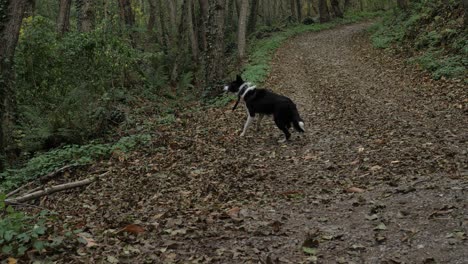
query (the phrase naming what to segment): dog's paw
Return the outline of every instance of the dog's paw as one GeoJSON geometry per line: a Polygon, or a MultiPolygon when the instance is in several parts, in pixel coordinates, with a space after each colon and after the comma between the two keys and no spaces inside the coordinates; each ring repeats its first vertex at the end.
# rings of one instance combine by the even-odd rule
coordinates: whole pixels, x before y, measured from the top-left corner
{"type": "Polygon", "coordinates": [[[286,142],[288,140],[285,138],[283,138],[277,141],[277,142],[281,144],[286,142]]]}

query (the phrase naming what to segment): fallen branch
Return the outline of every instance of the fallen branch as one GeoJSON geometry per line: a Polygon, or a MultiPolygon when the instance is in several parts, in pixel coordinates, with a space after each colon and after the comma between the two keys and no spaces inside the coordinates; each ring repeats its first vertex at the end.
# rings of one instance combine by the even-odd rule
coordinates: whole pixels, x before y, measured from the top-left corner
{"type": "Polygon", "coordinates": [[[49,187],[39,191],[33,192],[23,196],[15,198],[10,199],[6,199],[5,202],[7,204],[24,203],[24,202],[36,199],[53,193],[58,192],[65,190],[79,187],[87,185],[91,183],[108,174],[110,172],[109,171],[102,174],[95,176],[79,181],[49,187]]]}
{"type": "MultiPolygon", "coordinates": [[[[63,167],[39,178],[39,182],[44,183],[50,180],[55,177],[60,173],[64,172],[64,171],[73,167],[80,166],[80,164],[70,164],[72,165],[67,165],[63,167]]],[[[36,180],[29,182],[26,184],[12,191],[6,195],[6,198],[8,198],[18,193],[22,190],[26,188],[31,186],[35,181],[36,180]]]]}

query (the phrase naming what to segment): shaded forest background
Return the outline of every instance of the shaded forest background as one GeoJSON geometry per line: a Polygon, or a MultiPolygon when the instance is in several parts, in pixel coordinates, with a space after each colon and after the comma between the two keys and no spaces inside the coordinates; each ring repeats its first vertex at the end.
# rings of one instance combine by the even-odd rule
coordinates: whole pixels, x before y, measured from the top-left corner
{"type": "Polygon", "coordinates": [[[210,1],[203,0],[93,1],[86,0],[36,1],[29,0],[15,1],[2,0],[2,41],[6,46],[2,53],[2,112],[0,172],[7,166],[13,168],[37,152],[71,144],[82,144],[93,139],[129,135],[128,130],[138,126],[140,113],[153,114],[173,119],[173,106],[188,101],[213,97],[219,93],[218,87],[235,71],[241,70],[248,43],[267,37],[290,26],[302,23],[326,22],[333,18],[343,18],[343,12],[386,10],[394,6],[392,1],[372,0],[348,1],[270,1],[248,0],[210,1]]]}

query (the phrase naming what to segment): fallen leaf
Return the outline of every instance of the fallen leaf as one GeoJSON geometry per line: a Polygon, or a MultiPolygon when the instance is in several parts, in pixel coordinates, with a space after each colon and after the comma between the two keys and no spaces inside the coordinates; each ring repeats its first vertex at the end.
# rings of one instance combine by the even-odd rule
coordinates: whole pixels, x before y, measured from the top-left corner
{"type": "Polygon", "coordinates": [[[356,187],[351,187],[346,190],[348,193],[362,193],[366,190],[356,187]]]}
{"type": "Polygon", "coordinates": [[[310,255],[315,255],[317,254],[317,250],[316,248],[302,247],[303,252],[310,255]]]}
{"type": "Polygon", "coordinates": [[[81,243],[85,244],[87,248],[91,248],[92,247],[97,246],[97,244],[94,239],[93,239],[91,234],[87,233],[79,233],[78,235],[77,233],[78,239],[81,243]]]}
{"type": "Polygon", "coordinates": [[[239,217],[239,213],[241,209],[239,207],[235,207],[231,209],[226,212],[226,214],[232,218],[237,218],[239,217]]]}
{"type": "Polygon", "coordinates": [[[116,257],[112,256],[108,256],[107,259],[108,262],[111,263],[119,263],[119,261],[116,257]]]}
{"type": "Polygon", "coordinates": [[[121,230],[123,231],[134,234],[140,234],[145,232],[145,229],[142,227],[138,225],[134,224],[131,224],[126,226],[121,230]]]}
{"type": "Polygon", "coordinates": [[[377,227],[374,228],[374,230],[386,230],[387,228],[385,224],[384,223],[380,223],[377,227]]]}
{"type": "Polygon", "coordinates": [[[365,217],[366,219],[371,221],[374,220],[375,220],[379,218],[377,214],[373,214],[371,215],[366,215],[365,217]]]}
{"type": "Polygon", "coordinates": [[[6,260],[8,260],[8,264],[16,264],[17,263],[17,259],[10,257],[6,260]]]}

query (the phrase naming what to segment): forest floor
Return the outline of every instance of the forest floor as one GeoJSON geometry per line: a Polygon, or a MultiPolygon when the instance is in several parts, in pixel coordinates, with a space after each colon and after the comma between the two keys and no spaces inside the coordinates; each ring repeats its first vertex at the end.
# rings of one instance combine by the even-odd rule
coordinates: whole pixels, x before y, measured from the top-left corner
{"type": "MultiPolygon", "coordinates": [[[[306,33],[291,39],[277,51],[273,59],[271,72],[264,86],[292,98],[296,103],[306,125],[305,135],[293,134],[291,143],[276,143],[281,134],[271,120],[264,120],[262,129],[258,132],[252,127],[244,138],[238,137],[246,117],[242,109],[232,112],[231,107],[190,110],[178,113],[176,122],[159,128],[151,145],[125,156],[116,154],[111,160],[99,164],[80,174],[85,177],[98,168],[111,170],[105,179],[86,188],[52,195],[41,201],[41,205],[59,213],[59,222],[83,230],[88,245],[57,255],[59,262],[112,263],[415,263],[468,263],[468,90],[464,81],[450,80],[435,81],[399,57],[372,48],[364,32],[371,23],[359,23],[317,33],[306,33]]],[[[80,175],[68,175],[57,182],[74,180],[80,175]]]]}

